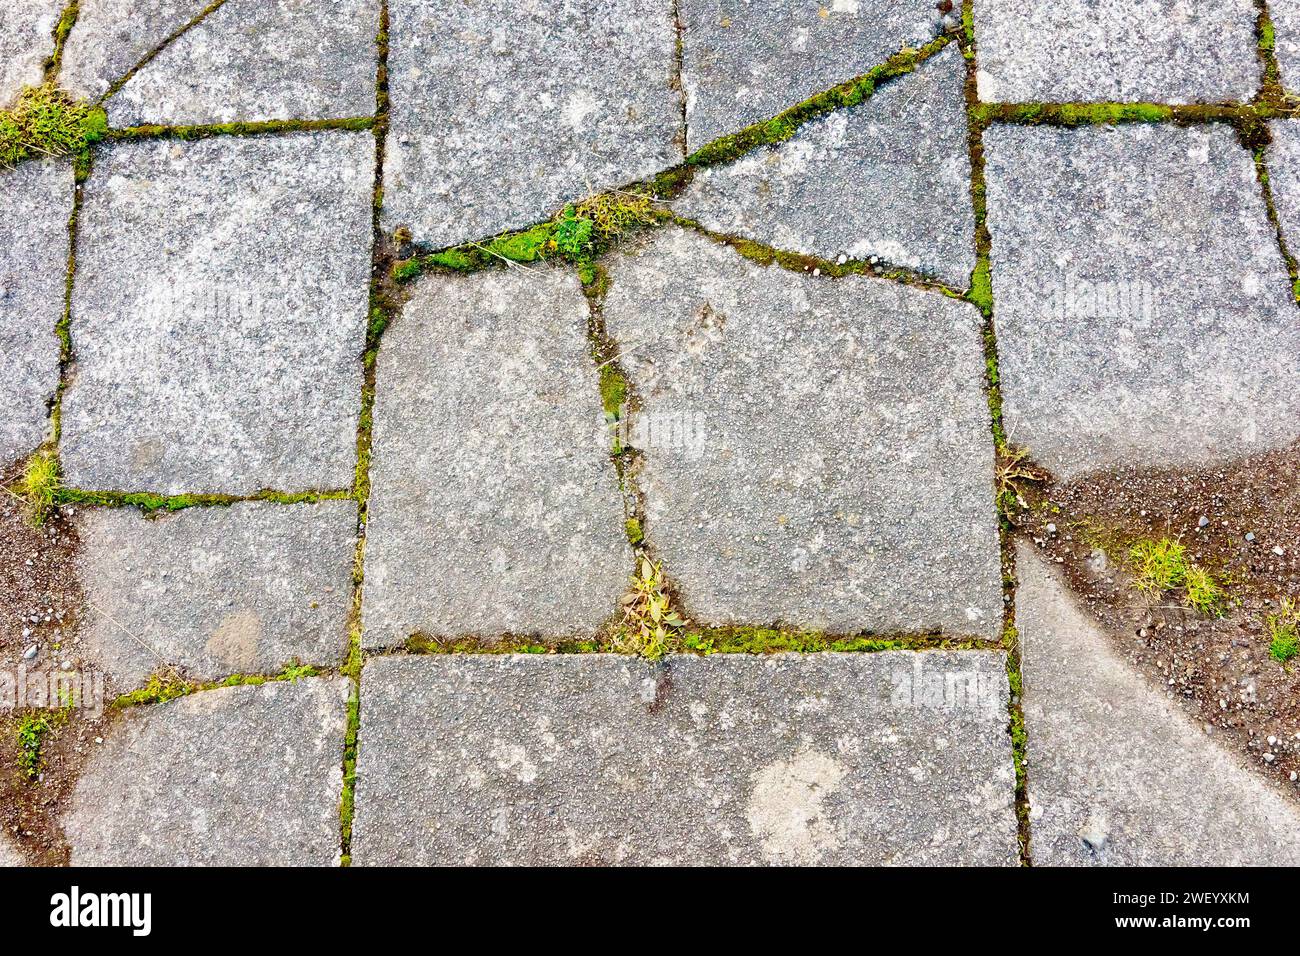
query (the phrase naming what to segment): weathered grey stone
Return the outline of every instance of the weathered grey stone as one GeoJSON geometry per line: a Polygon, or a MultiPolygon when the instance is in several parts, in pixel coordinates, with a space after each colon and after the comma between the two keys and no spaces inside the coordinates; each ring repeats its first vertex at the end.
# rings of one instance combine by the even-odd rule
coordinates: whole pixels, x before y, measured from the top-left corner
{"type": "Polygon", "coordinates": [[[1251,99],[1262,80],[1256,40],[1257,9],[1254,0],[1061,0],[1050,3],[1027,3],[1022,0],[974,0],[977,53],[977,83],[979,98],[986,101],[1151,101],[1173,103],[1244,101],[1251,99]]]}
{"type": "Polygon", "coordinates": [[[843,254],[856,260],[876,256],[886,263],[928,273],[954,286],[965,288],[975,264],[974,227],[964,95],[965,64],[957,45],[951,44],[915,72],[883,87],[864,104],[811,121],[787,142],[752,153],[729,165],[702,168],[676,205],[677,211],[712,230],[746,236],[779,248],[834,259],[843,254]]]}
{"type": "Polygon", "coordinates": [[[74,866],[133,865],[336,865],[340,856],[339,821],[348,682],[341,679],[305,679],[203,691],[165,704],[130,709],[91,758],[76,787],[63,822],[74,866]]]}
{"type": "Polygon", "coordinates": [[[347,487],[353,478],[369,280],[374,138],[367,133],[323,132],[246,139],[219,137],[192,142],[142,141],[115,145],[98,156],[81,211],[72,328],[77,362],[73,384],[65,397],[62,451],[68,481],[82,487],[184,492],[347,487]]]}
{"type": "Polygon", "coordinates": [[[60,345],[54,329],[63,311],[68,251],[68,221],[75,193],[71,165],[54,161],[33,161],[0,173],[0,471],[32,450],[46,438],[49,425],[47,404],[57,387],[60,345]]]}
{"type": "Polygon", "coordinates": [[[1276,58],[1278,62],[1283,86],[1293,93],[1300,91],[1300,4],[1292,0],[1272,0],[1267,7],[1274,26],[1274,45],[1276,58]]]}
{"type": "Polygon", "coordinates": [[[707,621],[818,627],[834,632],[939,631],[990,636],[998,632],[1001,606],[988,408],[982,391],[983,359],[977,311],[965,303],[890,281],[860,277],[832,279],[762,267],[697,234],[666,229],[649,248],[614,263],[604,316],[641,403],[630,443],[644,452],[637,479],[645,496],[646,531],[691,614],[707,621]]]}
{"type": "Polygon", "coordinates": [[[76,22],[65,43],[59,79],[61,86],[82,97],[97,98],[107,92],[111,84],[121,79],[170,36],[200,15],[212,0],[81,0],[76,22]]]}
{"type": "Polygon", "coordinates": [[[732,0],[679,0],[682,25],[682,80],[686,96],[688,150],[694,151],[714,139],[774,115],[819,92],[867,72],[905,47],[922,45],[937,36],[939,18],[933,0],[827,0],[823,3],[791,3],[786,0],[760,0],[739,4],[732,0]]]}
{"type": "Polygon", "coordinates": [[[1021,544],[1018,554],[1017,624],[1023,643],[1024,708],[1027,732],[1030,814],[1034,863],[1051,865],[1216,866],[1300,864],[1300,811],[1222,749],[1174,704],[1146,683],[1112,647],[1107,636],[1030,545],[1021,544]]]}
{"type": "Polygon", "coordinates": [[[588,352],[586,304],[575,275],[550,268],[516,269],[470,277],[426,278],[383,340],[378,358],[364,608],[366,647],[392,646],[415,634],[493,638],[503,633],[558,635],[590,633],[613,614],[632,568],[617,477],[609,460],[596,368],[588,352]]]}
{"type": "Polygon", "coordinates": [[[432,656],[376,659],[365,667],[353,861],[362,864],[1014,864],[1017,860],[1014,777],[1006,719],[1007,684],[1001,652],[890,652],[875,654],[672,657],[658,667],[619,656],[432,656]]]}
{"type": "Polygon", "coordinates": [[[0,836],[0,868],[4,868],[21,867],[27,865],[19,851],[6,836],[0,836]]]}
{"type": "Polygon", "coordinates": [[[1128,463],[1193,464],[1286,445],[1300,433],[1300,333],[1288,277],[1259,189],[1252,160],[1228,127],[1123,126],[1072,129],[994,126],[984,136],[993,284],[1007,436],[1063,478],[1128,463]]]}
{"type": "Polygon", "coordinates": [[[344,118],[374,113],[379,0],[228,0],[199,24],[163,49],[107,102],[108,121],[115,127],[145,123],[194,124],[268,120],[344,118]]]}
{"type": "Polygon", "coordinates": [[[44,75],[44,63],[54,52],[53,30],[62,12],[65,0],[6,0],[0,7],[0,108],[4,108],[23,87],[40,84],[44,75]]]}
{"type": "Polygon", "coordinates": [[[1283,238],[1293,256],[1300,251],[1300,121],[1290,120],[1274,120],[1269,124],[1271,142],[1266,155],[1272,199],[1280,221],[1283,238]]]}
{"type": "Polygon", "coordinates": [[[87,599],[87,621],[81,629],[90,658],[114,680],[137,685],[160,667],[176,666],[193,679],[211,680],[235,673],[274,673],[292,659],[315,665],[335,666],[345,657],[356,531],[356,505],[349,501],[328,501],[315,504],[287,505],[265,502],[237,503],[229,507],[199,507],[152,520],[129,508],[83,510],[80,515],[79,578],[87,599]]]}
{"type": "Polygon", "coordinates": [[[385,156],[385,228],[409,227],[415,240],[433,246],[446,246],[534,223],[569,201],[652,174],[680,160],[681,95],[672,88],[676,38],[671,3],[666,0],[607,0],[601,3],[556,4],[547,0],[485,0],[472,4],[427,0],[390,0],[390,69],[391,129],[385,156]]]}

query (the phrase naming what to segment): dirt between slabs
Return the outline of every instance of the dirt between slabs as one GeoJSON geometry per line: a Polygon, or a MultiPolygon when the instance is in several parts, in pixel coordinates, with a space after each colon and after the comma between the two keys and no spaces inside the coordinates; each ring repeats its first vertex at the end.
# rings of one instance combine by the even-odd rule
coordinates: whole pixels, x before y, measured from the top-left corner
{"type": "Polygon", "coordinates": [[[1246,754],[1252,764],[1296,799],[1300,791],[1300,656],[1282,664],[1270,655],[1269,614],[1279,614],[1282,599],[1300,600],[1300,445],[1287,450],[1255,456],[1224,466],[1185,470],[1127,469],[1059,484],[1040,471],[1041,480],[1019,483],[1020,509],[1010,516],[1016,528],[1063,568],[1072,587],[1112,637],[1118,649],[1161,691],[1187,708],[1214,737],[1246,754]],[[1129,551],[1135,541],[1180,541],[1189,561],[1210,572],[1225,594],[1219,614],[1197,612],[1177,588],[1160,595],[1139,591],[1129,551]]]}
{"type": "MultiPolygon", "coordinates": [[[[11,472],[0,485],[0,773],[0,824],[5,836],[34,865],[65,863],[69,852],[57,822],[85,759],[105,736],[111,712],[96,718],[80,707],[54,709],[26,706],[50,696],[50,672],[65,669],[85,674],[78,655],[76,629],[83,610],[83,597],[76,576],[77,535],[68,512],[51,514],[38,528],[29,523],[25,506],[9,486],[18,476],[11,472]],[[49,725],[37,734],[40,746],[34,751],[20,743],[19,732],[25,718],[45,718],[49,725]],[[33,768],[32,777],[25,771],[23,756],[33,768]]],[[[56,706],[60,688],[67,689],[67,681],[54,684],[56,706]]]]}

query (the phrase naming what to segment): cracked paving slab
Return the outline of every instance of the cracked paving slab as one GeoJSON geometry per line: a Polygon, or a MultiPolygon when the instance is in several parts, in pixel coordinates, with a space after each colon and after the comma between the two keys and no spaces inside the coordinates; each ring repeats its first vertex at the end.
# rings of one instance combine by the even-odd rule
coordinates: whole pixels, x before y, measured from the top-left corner
{"type": "Polygon", "coordinates": [[[966,66],[957,44],[951,44],[912,72],[880,88],[867,102],[808,122],[787,142],[757,150],[731,164],[700,169],[674,208],[710,230],[752,238],[774,247],[829,259],[878,257],[888,264],[927,273],[954,287],[965,288],[975,264],[974,228],[964,93],[966,66]]]}
{"type": "Polygon", "coordinates": [[[247,494],[262,489],[299,490],[350,487],[354,474],[369,282],[374,139],[369,133],[319,132],[256,138],[216,137],[192,142],[146,141],[118,144],[98,154],[80,214],[71,322],[77,362],[64,403],[63,460],[68,483],[82,488],[247,494]]]}
{"type": "Polygon", "coordinates": [[[504,633],[552,636],[590,635],[613,615],[633,567],[617,476],[610,461],[597,375],[586,335],[589,312],[577,278],[571,272],[545,267],[488,272],[469,277],[427,276],[383,339],[378,353],[364,604],[365,647],[395,646],[415,634],[492,639],[504,633]]]}
{"type": "Polygon", "coordinates": [[[0,472],[45,441],[50,428],[48,404],[58,385],[60,344],[55,329],[63,311],[68,251],[68,222],[74,199],[74,174],[70,163],[49,160],[24,163],[12,170],[0,170],[0,410],[0,472]]]}
{"type": "Polygon", "coordinates": [[[1050,3],[1027,3],[1022,0],[973,0],[977,50],[977,87],[981,101],[1025,102],[1150,101],[1176,104],[1251,100],[1262,80],[1256,37],[1258,11],[1254,0],[1060,0],[1050,3]]]}
{"type": "Polygon", "coordinates": [[[1193,465],[1283,447],[1300,435],[1300,333],[1288,275],[1257,182],[1252,158],[1227,126],[1198,127],[1136,125],[1066,129],[993,126],[984,135],[993,289],[998,327],[999,362],[1007,436],[1063,479],[1123,464],[1193,465]]]}
{"type": "Polygon", "coordinates": [[[1031,545],[1018,545],[1017,625],[1023,645],[1024,708],[1028,737],[1030,815],[1034,863],[1047,865],[1220,866],[1300,864],[1300,810],[1221,747],[1173,701],[1155,690],[1113,649],[1110,640],[1031,545]]]}
{"type": "Polygon", "coordinates": [[[971,651],[752,656],[670,657],[657,666],[619,655],[409,656],[371,660],[363,673],[364,721],[359,759],[354,861],[360,864],[922,864],[1015,865],[1018,859],[1011,746],[1006,729],[1007,683],[1003,653],[971,651]]]}
{"type": "Polygon", "coordinates": [[[1272,198],[1279,220],[1284,241],[1293,257],[1300,249],[1300,120],[1274,120],[1268,124],[1271,140],[1266,155],[1272,198]]]}
{"type": "Polygon", "coordinates": [[[1282,84],[1287,90],[1293,93],[1300,92],[1300,4],[1292,0],[1272,0],[1268,5],[1268,11],[1274,27],[1275,55],[1278,62],[1282,84]]]}
{"type": "Polygon", "coordinates": [[[197,17],[212,0],[80,0],[77,20],[65,43],[59,79],[62,86],[80,97],[96,99],[104,95],[112,84],[122,78],[163,41],[197,17]]]}
{"type": "Polygon", "coordinates": [[[177,124],[209,124],[243,121],[346,118],[371,114],[375,108],[375,81],[378,50],[375,37],[379,16],[379,0],[229,0],[168,46],[134,75],[106,104],[110,124],[119,127],[150,123],[177,124]]]}
{"type": "Polygon", "coordinates": [[[640,402],[629,441],[644,456],[635,478],[644,495],[647,534],[691,616],[712,623],[783,624],[837,633],[934,631],[993,637],[999,632],[1002,601],[992,483],[993,460],[978,311],[966,303],[898,283],[856,276],[833,280],[758,265],[696,233],[666,228],[648,247],[613,262],[604,316],[640,402]]]}
{"type": "Polygon", "coordinates": [[[0,108],[6,107],[23,88],[40,84],[44,77],[44,66],[46,59],[54,54],[53,31],[63,11],[65,0],[6,0],[0,7],[0,108]]]}
{"type": "Polygon", "coordinates": [[[486,0],[473,4],[426,0],[390,0],[390,53],[388,59],[391,131],[385,156],[384,229],[408,228],[416,242],[438,248],[533,224],[571,200],[653,174],[680,161],[680,95],[673,87],[676,35],[670,0],[587,0],[557,6],[547,0],[486,0]]]}
{"type": "Polygon", "coordinates": [[[736,0],[679,0],[682,28],[682,82],[686,98],[688,151],[693,152],[714,139],[770,117],[819,92],[866,73],[906,47],[921,46],[939,34],[939,17],[933,0],[827,0],[823,3],[791,3],[786,0],[760,0],[741,3],[736,0]]]}
{"type": "Polygon", "coordinates": [[[342,790],[341,748],[346,728],[347,680],[311,679],[214,689],[155,706],[129,708],[88,762],[72,796],[70,809],[63,819],[73,866],[229,865],[238,866],[296,865],[329,866],[339,863],[339,806],[342,790]]]}
{"type": "Polygon", "coordinates": [[[337,666],[345,658],[356,538],[356,504],[350,501],[326,501],[314,504],[243,502],[226,507],[199,507],[152,519],[131,508],[80,509],[78,575],[86,595],[88,624],[81,625],[88,657],[114,681],[136,687],[158,670],[177,666],[189,679],[214,680],[233,674],[274,674],[291,661],[320,666],[337,666]]]}

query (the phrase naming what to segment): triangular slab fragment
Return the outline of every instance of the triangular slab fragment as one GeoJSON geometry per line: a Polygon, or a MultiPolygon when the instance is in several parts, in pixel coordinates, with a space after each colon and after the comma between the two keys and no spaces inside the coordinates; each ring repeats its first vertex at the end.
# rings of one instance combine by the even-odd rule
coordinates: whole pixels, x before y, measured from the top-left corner
{"type": "Polygon", "coordinates": [[[975,264],[974,216],[970,192],[970,165],[964,97],[965,61],[953,43],[910,74],[883,87],[862,104],[808,122],[789,141],[755,151],[729,164],[701,169],[676,206],[678,212],[711,230],[740,235],[781,249],[825,258],[878,259],[886,264],[911,269],[964,289],[975,264]]]}

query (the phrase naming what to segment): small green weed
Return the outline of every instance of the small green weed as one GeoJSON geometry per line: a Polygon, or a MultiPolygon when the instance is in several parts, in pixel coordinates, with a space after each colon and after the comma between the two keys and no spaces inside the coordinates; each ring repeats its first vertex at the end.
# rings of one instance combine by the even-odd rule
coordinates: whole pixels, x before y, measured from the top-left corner
{"type": "Polygon", "coordinates": [[[1269,651],[1271,657],[1281,663],[1287,663],[1300,653],[1300,607],[1295,600],[1288,598],[1280,601],[1280,609],[1278,613],[1268,615],[1267,624],[1271,640],[1269,651]]]}
{"type": "Polygon", "coordinates": [[[52,450],[40,449],[28,459],[24,473],[19,485],[19,494],[24,500],[27,517],[33,526],[40,526],[53,510],[61,485],[61,476],[58,458],[52,450]]]}
{"type": "Polygon", "coordinates": [[[1157,540],[1144,539],[1135,542],[1130,546],[1128,554],[1130,565],[1137,578],[1135,585],[1138,589],[1150,594],[1160,594],[1181,589],[1187,604],[1203,614],[1220,614],[1228,597],[1212,574],[1189,560],[1185,546],[1179,542],[1165,538],[1157,540]]]}
{"type": "Polygon", "coordinates": [[[639,567],[639,573],[630,578],[632,589],[623,599],[623,619],[615,628],[613,639],[617,652],[638,654],[650,660],[657,660],[670,651],[675,638],[687,622],[672,609],[671,600],[665,589],[661,565],[642,557],[639,567]]]}

